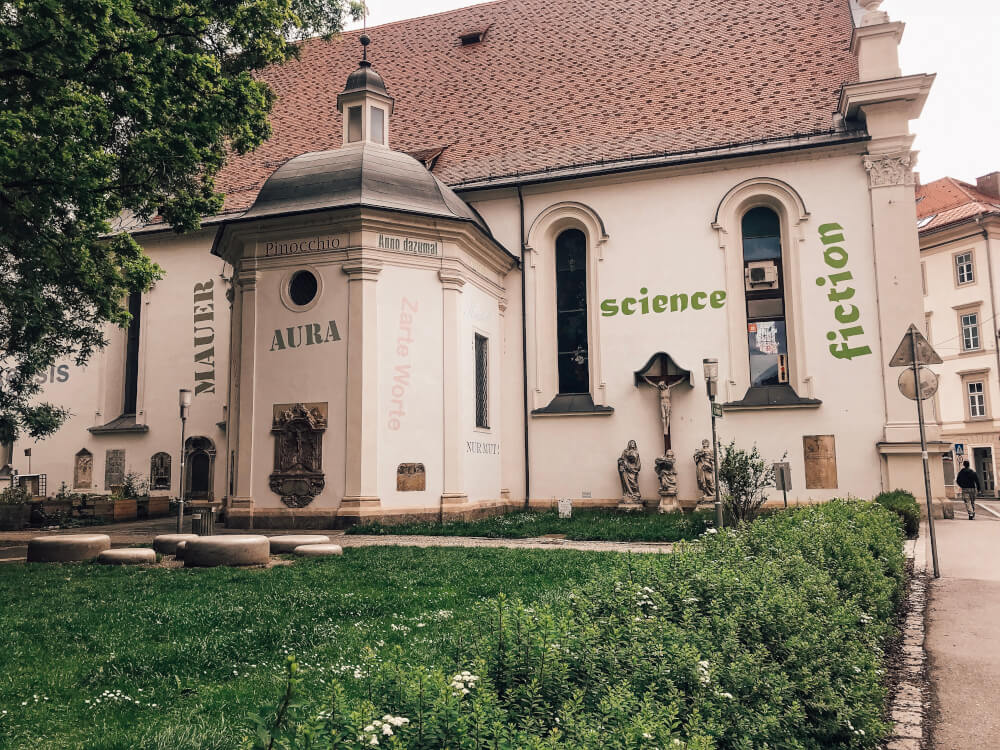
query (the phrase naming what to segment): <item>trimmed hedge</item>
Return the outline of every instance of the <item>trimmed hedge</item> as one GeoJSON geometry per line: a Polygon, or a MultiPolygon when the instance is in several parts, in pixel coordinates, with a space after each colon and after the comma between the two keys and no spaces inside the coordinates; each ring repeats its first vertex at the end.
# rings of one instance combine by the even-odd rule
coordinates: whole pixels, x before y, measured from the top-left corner
{"type": "Polygon", "coordinates": [[[920,517],[920,507],[913,494],[905,490],[897,490],[882,493],[875,498],[876,502],[899,516],[906,534],[909,538],[915,538],[919,535],[920,517]]]}
{"type": "Polygon", "coordinates": [[[608,556],[608,564],[596,578],[556,601],[534,609],[502,597],[479,604],[474,628],[457,639],[453,662],[434,668],[407,664],[405,653],[375,657],[353,679],[334,684],[332,696],[299,696],[298,666],[291,661],[287,699],[263,712],[256,747],[282,747],[507,748],[650,748],[690,750],[877,748],[886,734],[883,648],[895,631],[893,621],[905,582],[902,537],[895,517],[875,503],[836,501],[775,515],[735,531],[710,534],[665,556],[608,556]]]}

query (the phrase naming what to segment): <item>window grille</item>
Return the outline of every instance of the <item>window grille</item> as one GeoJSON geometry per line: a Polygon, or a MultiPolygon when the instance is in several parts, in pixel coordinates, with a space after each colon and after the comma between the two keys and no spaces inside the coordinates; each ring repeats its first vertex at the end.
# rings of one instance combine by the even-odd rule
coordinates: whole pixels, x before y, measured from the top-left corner
{"type": "Polygon", "coordinates": [[[476,412],[476,428],[489,428],[488,415],[488,339],[476,333],[474,342],[475,368],[476,412]]]}
{"type": "Polygon", "coordinates": [[[961,315],[961,321],[963,350],[967,351],[980,349],[980,338],[978,322],[978,313],[970,313],[961,315]]]}
{"type": "Polygon", "coordinates": [[[968,393],[970,418],[981,418],[986,416],[984,383],[976,381],[967,383],[968,393]]]}
{"type": "Polygon", "coordinates": [[[972,283],[974,279],[973,257],[971,252],[955,255],[956,268],[958,284],[963,284],[972,283]]]}

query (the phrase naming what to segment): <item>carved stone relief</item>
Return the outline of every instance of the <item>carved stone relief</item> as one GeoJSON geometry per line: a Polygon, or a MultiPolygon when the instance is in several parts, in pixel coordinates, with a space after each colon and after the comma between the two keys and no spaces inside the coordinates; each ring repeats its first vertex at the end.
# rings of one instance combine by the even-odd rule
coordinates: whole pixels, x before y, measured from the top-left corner
{"type": "Polygon", "coordinates": [[[76,489],[88,489],[92,488],[93,482],[93,456],[87,449],[82,449],[75,455],[74,466],[74,476],[73,487],[76,489]]]}
{"type": "Polygon", "coordinates": [[[913,174],[910,168],[911,160],[909,153],[899,153],[895,154],[864,155],[864,165],[869,175],[871,187],[879,187],[901,185],[914,185],[914,179],[913,174]]]}
{"type": "Polygon", "coordinates": [[[273,407],[272,432],[275,438],[274,470],[269,477],[269,488],[281,497],[283,503],[292,508],[301,508],[310,504],[325,487],[325,480],[322,468],[322,436],[327,427],[328,404],[324,402],[312,404],[278,404],[273,407]]]}
{"type": "Polygon", "coordinates": [[[108,449],[106,453],[105,478],[104,489],[109,490],[124,484],[125,474],[125,449],[108,449]]]}
{"type": "Polygon", "coordinates": [[[408,491],[425,491],[426,487],[426,475],[425,466],[421,463],[406,463],[398,465],[397,476],[397,491],[405,492],[408,491]]]}
{"type": "Polygon", "coordinates": [[[160,452],[153,455],[151,459],[149,484],[151,490],[169,490],[171,481],[171,457],[168,453],[160,452]]]}

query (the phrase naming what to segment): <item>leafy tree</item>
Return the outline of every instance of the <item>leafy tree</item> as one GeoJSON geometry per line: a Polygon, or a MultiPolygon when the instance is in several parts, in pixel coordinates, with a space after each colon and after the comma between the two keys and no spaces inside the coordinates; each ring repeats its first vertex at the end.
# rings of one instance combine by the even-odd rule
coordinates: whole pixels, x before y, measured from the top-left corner
{"type": "Polygon", "coordinates": [[[178,233],[197,229],[200,217],[219,212],[223,200],[213,181],[230,151],[243,155],[270,136],[268,117],[275,95],[253,72],[296,56],[298,38],[337,33],[347,15],[359,17],[362,3],[352,0],[4,0],[0,5],[0,441],[10,441],[23,431],[35,438],[54,432],[68,414],[63,408],[35,400],[40,388],[34,377],[60,358],[72,358],[81,366],[105,343],[105,325],[127,326],[129,316],[122,303],[130,291],[145,290],[162,274],[129,234],[112,226],[117,216],[144,222],[159,216],[178,233]]]}
{"type": "Polygon", "coordinates": [[[731,441],[728,445],[724,445],[718,471],[718,476],[726,510],[739,522],[753,521],[767,497],[766,489],[774,486],[774,468],[760,454],[755,443],[750,452],[736,446],[735,441],[731,441]]]}

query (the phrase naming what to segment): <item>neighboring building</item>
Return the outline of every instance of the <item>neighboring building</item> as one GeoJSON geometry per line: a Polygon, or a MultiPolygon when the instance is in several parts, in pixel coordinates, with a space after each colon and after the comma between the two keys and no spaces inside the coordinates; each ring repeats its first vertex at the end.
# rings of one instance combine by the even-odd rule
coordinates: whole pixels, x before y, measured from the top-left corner
{"type": "Polygon", "coordinates": [[[1000,295],[1000,171],[978,178],[976,186],[948,177],[917,187],[917,211],[921,253],[921,272],[929,340],[945,362],[935,369],[941,376],[936,400],[942,428],[942,438],[953,444],[953,453],[945,456],[945,481],[950,485],[963,460],[968,460],[980,477],[985,495],[997,496],[997,454],[1000,449],[1000,350],[998,346],[1000,295]]]}
{"type": "MultiPolygon", "coordinates": [[[[277,91],[273,137],[254,154],[231,160],[217,182],[228,195],[224,215],[207,218],[200,232],[180,238],[157,224],[133,229],[151,257],[168,272],[152,291],[130,302],[137,321],[86,369],[57,369],[45,396],[71,406],[75,416],[57,435],[30,447],[49,485],[104,492],[131,470],[154,477],[161,493],[178,493],[177,387],[195,389],[187,440],[188,495],[227,502],[231,525],[320,526],[369,518],[446,517],[572,498],[580,504],[616,505],[624,494],[618,458],[633,439],[644,462],[637,487],[648,502],[658,500],[657,458],[672,449],[681,504],[700,499],[693,457],[712,430],[701,360],[719,358],[720,436],[792,464],[792,501],[870,495],[890,487],[924,488],[914,405],[899,394],[889,360],[903,334],[922,313],[909,121],[918,117],[934,76],[901,76],[896,50],[904,27],[877,10],[878,0],[772,0],[661,3],[650,0],[503,0],[371,29],[370,60],[359,65],[358,33],[303,43],[300,59],[261,74],[277,91]]],[[[936,426],[929,425],[935,497],[945,494],[936,426]]],[[[12,460],[24,472],[21,448],[12,460]]]]}

